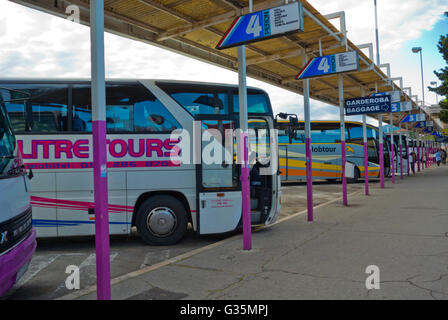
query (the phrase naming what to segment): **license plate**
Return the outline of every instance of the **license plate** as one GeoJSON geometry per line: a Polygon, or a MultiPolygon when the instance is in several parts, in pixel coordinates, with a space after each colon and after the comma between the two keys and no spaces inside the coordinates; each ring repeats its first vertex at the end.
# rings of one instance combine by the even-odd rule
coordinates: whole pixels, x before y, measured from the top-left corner
{"type": "Polygon", "coordinates": [[[24,275],[28,268],[29,267],[30,261],[27,262],[21,267],[17,273],[16,280],[16,282],[18,282],[20,278],[24,275]]]}

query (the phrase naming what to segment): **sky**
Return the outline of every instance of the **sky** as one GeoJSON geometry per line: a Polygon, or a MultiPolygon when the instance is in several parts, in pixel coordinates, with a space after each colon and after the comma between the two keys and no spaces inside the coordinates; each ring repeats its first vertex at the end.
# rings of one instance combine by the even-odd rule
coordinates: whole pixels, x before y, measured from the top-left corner
{"type": "MultiPolygon", "coordinates": [[[[65,19],[53,16],[4,0],[0,0],[0,77],[79,78],[90,78],[90,33],[89,28],[65,19]]],[[[433,71],[446,66],[436,46],[441,34],[448,34],[448,18],[443,17],[443,12],[448,10],[448,0],[377,0],[380,50],[380,63],[391,63],[391,77],[403,77],[405,87],[412,87],[412,93],[422,99],[422,86],[419,55],[411,52],[412,47],[422,47],[424,72],[425,102],[431,104],[436,103],[437,96],[426,88],[431,82],[438,80],[433,71]]],[[[137,78],[191,80],[237,84],[239,79],[237,73],[136,41],[106,33],[105,40],[106,78],[137,78]]],[[[374,0],[308,0],[322,15],[345,10],[348,37],[354,44],[375,43],[374,0]]],[[[303,96],[248,78],[247,85],[262,88],[268,92],[275,113],[282,112],[295,113],[303,120],[303,96]]],[[[311,119],[339,119],[339,111],[337,107],[311,100],[311,119]]],[[[361,121],[359,115],[345,119],[361,121]]],[[[377,124],[374,119],[369,119],[368,123],[377,124]]],[[[338,28],[338,21],[334,19],[334,24],[338,28]]]]}

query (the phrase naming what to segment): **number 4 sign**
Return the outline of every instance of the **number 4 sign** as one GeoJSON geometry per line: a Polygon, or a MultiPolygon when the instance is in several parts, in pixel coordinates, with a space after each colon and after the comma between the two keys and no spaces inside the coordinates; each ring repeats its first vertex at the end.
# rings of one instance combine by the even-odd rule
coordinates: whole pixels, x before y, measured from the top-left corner
{"type": "Polygon", "coordinates": [[[252,13],[236,18],[218,44],[216,48],[220,50],[237,46],[244,44],[268,39],[269,38],[278,37],[286,34],[298,32],[304,30],[303,25],[303,10],[301,2],[295,2],[290,4],[277,7],[252,13]]]}
{"type": "Polygon", "coordinates": [[[324,73],[328,73],[330,69],[330,64],[329,66],[328,60],[331,58],[326,57],[321,59],[318,68],[318,70],[323,72],[324,73]]]}
{"type": "Polygon", "coordinates": [[[259,37],[261,32],[263,28],[261,26],[259,22],[259,15],[252,15],[246,29],[246,34],[253,34],[254,38],[257,37],[259,37]]]}
{"type": "Polygon", "coordinates": [[[350,51],[331,55],[318,57],[311,59],[295,78],[299,80],[307,78],[316,77],[332,74],[359,70],[359,57],[357,51],[350,51]]]}

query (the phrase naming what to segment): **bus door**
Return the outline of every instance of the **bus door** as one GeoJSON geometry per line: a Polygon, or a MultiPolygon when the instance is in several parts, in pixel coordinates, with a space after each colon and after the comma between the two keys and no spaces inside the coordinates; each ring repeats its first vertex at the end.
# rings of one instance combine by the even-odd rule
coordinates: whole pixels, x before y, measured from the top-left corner
{"type": "Polygon", "coordinates": [[[200,234],[207,234],[227,232],[236,229],[241,219],[242,205],[242,199],[241,188],[239,178],[239,172],[236,162],[236,137],[235,133],[236,123],[235,119],[228,116],[217,115],[199,119],[201,127],[200,131],[196,128],[195,136],[196,146],[195,150],[196,158],[200,157],[202,163],[196,164],[197,170],[197,200],[198,230],[200,234]],[[200,144],[196,135],[200,133],[200,144]]]}
{"type": "Polygon", "coordinates": [[[267,117],[250,117],[248,122],[249,126],[249,138],[250,146],[249,155],[250,165],[251,217],[252,224],[260,224],[269,223],[273,220],[276,211],[275,204],[273,197],[278,191],[277,181],[279,172],[272,160],[278,161],[278,156],[276,139],[268,129],[273,127],[272,120],[267,117]]]}
{"type": "Polygon", "coordinates": [[[391,171],[390,151],[391,149],[390,139],[388,137],[384,137],[384,142],[383,146],[384,154],[384,174],[386,177],[390,175],[391,171]]]}

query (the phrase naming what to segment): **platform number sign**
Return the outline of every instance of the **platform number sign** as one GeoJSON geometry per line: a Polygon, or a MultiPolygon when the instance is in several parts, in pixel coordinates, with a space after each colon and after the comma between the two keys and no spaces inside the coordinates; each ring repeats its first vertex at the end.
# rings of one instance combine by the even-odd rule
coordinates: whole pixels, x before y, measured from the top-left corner
{"type": "Polygon", "coordinates": [[[402,112],[411,111],[412,109],[412,102],[408,101],[406,102],[396,102],[392,103],[392,108],[391,112],[395,113],[396,112],[402,112]]]}
{"type": "Polygon", "coordinates": [[[250,18],[249,22],[246,29],[246,34],[250,35],[252,34],[254,38],[259,37],[263,29],[260,24],[259,17],[259,15],[252,15],[250,18]]]}
{"type": "Polygon", "coordinates": [[[331,59],[334,60],[332,56],[330,57],[328,57],[322,58],[320,64],[319,62],[318,70],[323,72],[324,73],[329,73],[330,69],[330,64],[327,62],[331,59]]]}
{"type": "Polygon", "coordinates": [[[411,115],[406,115],[401,121],[402,123],[413,122],[420,122],[425,121],[425,114],[409,114],[411,115]]]}
{"type": "Polygon", "coordinates": [[[303,8],[301,2],[295,2],[290,4],[247,14],[239,17],[235,19],[230,27],[220,41],[216,48],[220,50],[237,46],[248,43],[260,41],[292,33],[300,32],[304,30],[303,25],[303,8]]]}
{"type": "Polygon", "coordinates": [[[359,70],[359,59],[358,52],[354,51],[350,51],[326,56],[322,56],[311,59],[300,72],[296,77],[297,80],[328,75],[333,74],[339,73],[359,70]]]}

